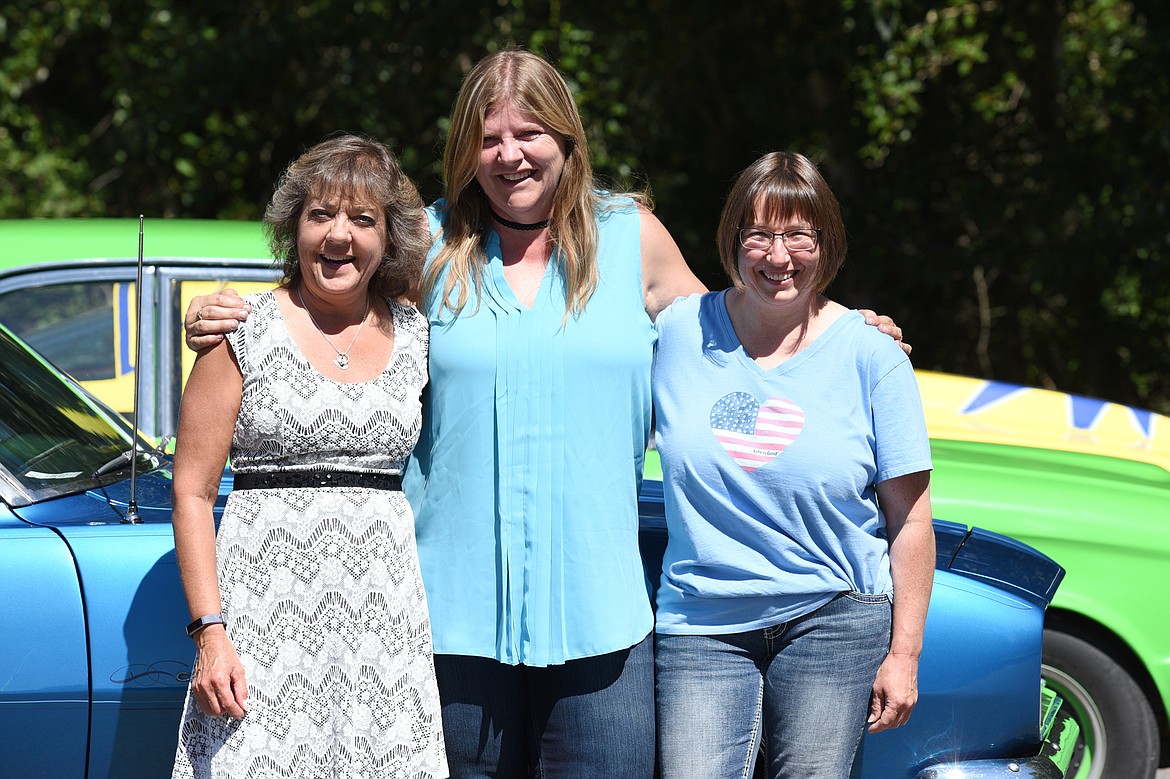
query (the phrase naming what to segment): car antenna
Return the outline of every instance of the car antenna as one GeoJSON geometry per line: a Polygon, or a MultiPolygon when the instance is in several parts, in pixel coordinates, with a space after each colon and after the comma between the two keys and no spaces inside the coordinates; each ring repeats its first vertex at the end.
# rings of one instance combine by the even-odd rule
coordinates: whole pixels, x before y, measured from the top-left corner
{"type": "Polygon", "coordinates": [[[130,453],[131,466],[130,481],[130,494],[124,523],[135,524],[143,523],[136,499],[136,476],[138,457],[139,427],[138,421],[139,409],[139,393],[142,341],[142,282],[144,258],[143,244],[144,238],[144,215],[140,214],[139,223],[137,266],[137,278],[135,290],[136,338],[134,369],[132,415],[132,449],[130,453]]]}

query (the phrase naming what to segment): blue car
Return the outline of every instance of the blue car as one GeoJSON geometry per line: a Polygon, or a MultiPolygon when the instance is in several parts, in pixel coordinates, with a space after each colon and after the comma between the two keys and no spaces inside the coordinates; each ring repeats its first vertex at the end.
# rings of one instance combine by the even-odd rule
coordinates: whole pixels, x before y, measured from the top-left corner
{"type": "MultiPolygon", "coordinates": [[[[0,326],[0,776],[69,779],[169,777],[181,707],[193,660],[193,645],[184,632],[186,610],[176,564],[171,527],[169,459],[140,439],[137,461],[129,460],[136,434],[126,422],[0,326]]],[[[1040,671],[1044,612],[1064,573],[1060,566],[1031,548],[1001,536],[937,521],[938,561],[920,674],[920,701],[908,726],[864,739],[860,776],[875,779],[942,779],[946,777],[1064,777],[1078,744],[1078,725],[1064,713],[1061,700],[1042,686],[1040,671]]],[[[647,481],[641,498],[642,546],[649,582],[657,582],[666,537],[660,482],[647,481]]],[[[221,490],[221,506],[231,483],[228,475],[221,490]]]]}

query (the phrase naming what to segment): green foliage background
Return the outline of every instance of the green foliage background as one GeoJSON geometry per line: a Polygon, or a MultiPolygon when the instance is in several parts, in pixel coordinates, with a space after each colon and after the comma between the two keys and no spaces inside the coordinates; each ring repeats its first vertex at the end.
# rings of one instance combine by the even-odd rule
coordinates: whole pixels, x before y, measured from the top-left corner
{"type": "Polygon", "coordinates": [[[753,2],[498,0],[477,5],[466,0],[301,0],[207,0],[186,4],[156,0],[63,0],[0,5],[0,216],[160,216],[257,218],[282,168],[305,147],[338,130],[360,131],[390,142],[429,200],[439,195],[438,164],[448,111],[462,75],[485,53],[510,45],[531,47],[555,61],[575,89],[599,170],[614,187],[651,189],[661,217],[705,282],[722,287],[712,240],[721,202],[735,173],[764,151],[793,148],[816,158],[843,203],[851,244],[849,260],[830,294],[845,303],[889,312],[907,331],[917,366],[1069,390],[1170,412],[1170,3],[1121,0],[854,0],[753,2]]]}

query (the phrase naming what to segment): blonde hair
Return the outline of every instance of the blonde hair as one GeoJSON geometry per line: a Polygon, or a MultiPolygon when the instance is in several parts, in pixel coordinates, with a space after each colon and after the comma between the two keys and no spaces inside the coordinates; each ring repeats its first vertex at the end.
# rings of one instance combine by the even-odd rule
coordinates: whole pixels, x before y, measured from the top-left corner
{"type": "Polygon", "coordinates": [[[580,315],[598,284],[597,254],[598,238],[596,219],[603,207],[603,195],[596,188],[581,118],[565,80],[547,60],[524,50],[505,50],[485,57],[466,75],[456,99],[443,158],[443,178],[446,192],[445,217],[440,251],[423,273],[421,303],[427,305],[438,279],[446,273],[443,293],[437,307],[458,314],[467,303],[473,285],[478,299],[492,207],[475,177],[480,161],[486,116],[492,109],[509,103],[564,139],[566,159],[549,218],[549,235],[565,284],[566,314],[580,315]]]}
{"type": "Polygon", "coordinates": [[[764,155],[739,174],[726,200],[717,233],[717,243],[722,267],[735,287],[743,289],[744,283],[739,273],[738,258],[740,248],[738,232],[741,228],[759,225],[770,220],[782,222],[795,218],[810,220],[811,226],[819,229],[820,259],[813,273],[813,288],[818,294],[825,291],[844,262],[847,249],[845,230],[838,201],[815,165],[806,157],[798,153],[780,151],[764,155]]]}
{"type": "Polygon", "coordinates": [[[273,255],[284,267],[280,285],[286,288],[297,286],[301,277],[297,239],[301,215],[305,204],[310,198],[332,195],[381,210],[385,216],[387,230],[385,251],[381,262],[370,281],[369,292],[380,297],[398,298],[416,291],[430,241],[422,199],[412,181],[404,174],[392,152],[381,143],[357,135],[339,135],[313,146],[294,161],[281,176],[264,216],[264,222],[273,255]]]}

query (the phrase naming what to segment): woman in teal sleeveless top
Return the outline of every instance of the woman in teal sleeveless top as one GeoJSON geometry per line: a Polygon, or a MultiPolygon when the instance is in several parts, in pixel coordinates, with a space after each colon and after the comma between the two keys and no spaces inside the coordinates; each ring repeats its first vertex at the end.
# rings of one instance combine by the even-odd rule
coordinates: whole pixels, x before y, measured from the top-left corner
{"type": "Polygon", "coordinates": [[[508,51],[487,57],[468,74],[456,102],[443,163],[448,196],[430,209],[436,240],[426,268],[420,302],[431,323],[430,383],[424,408],[424,430],[407,473],[406,490],[414,506],[420,557],[431,616],[449,762],[454,777],[505,776],[652,777],[655,745],[651,632],[653,623],[637,542],[637,495],[650,423],[650,379],[655,315],[676,297],[703,289],[660,222],[632,198],[605,195],[595,188],[581,121],[567,86],[552,65],[528,52],[508,51]]]}

